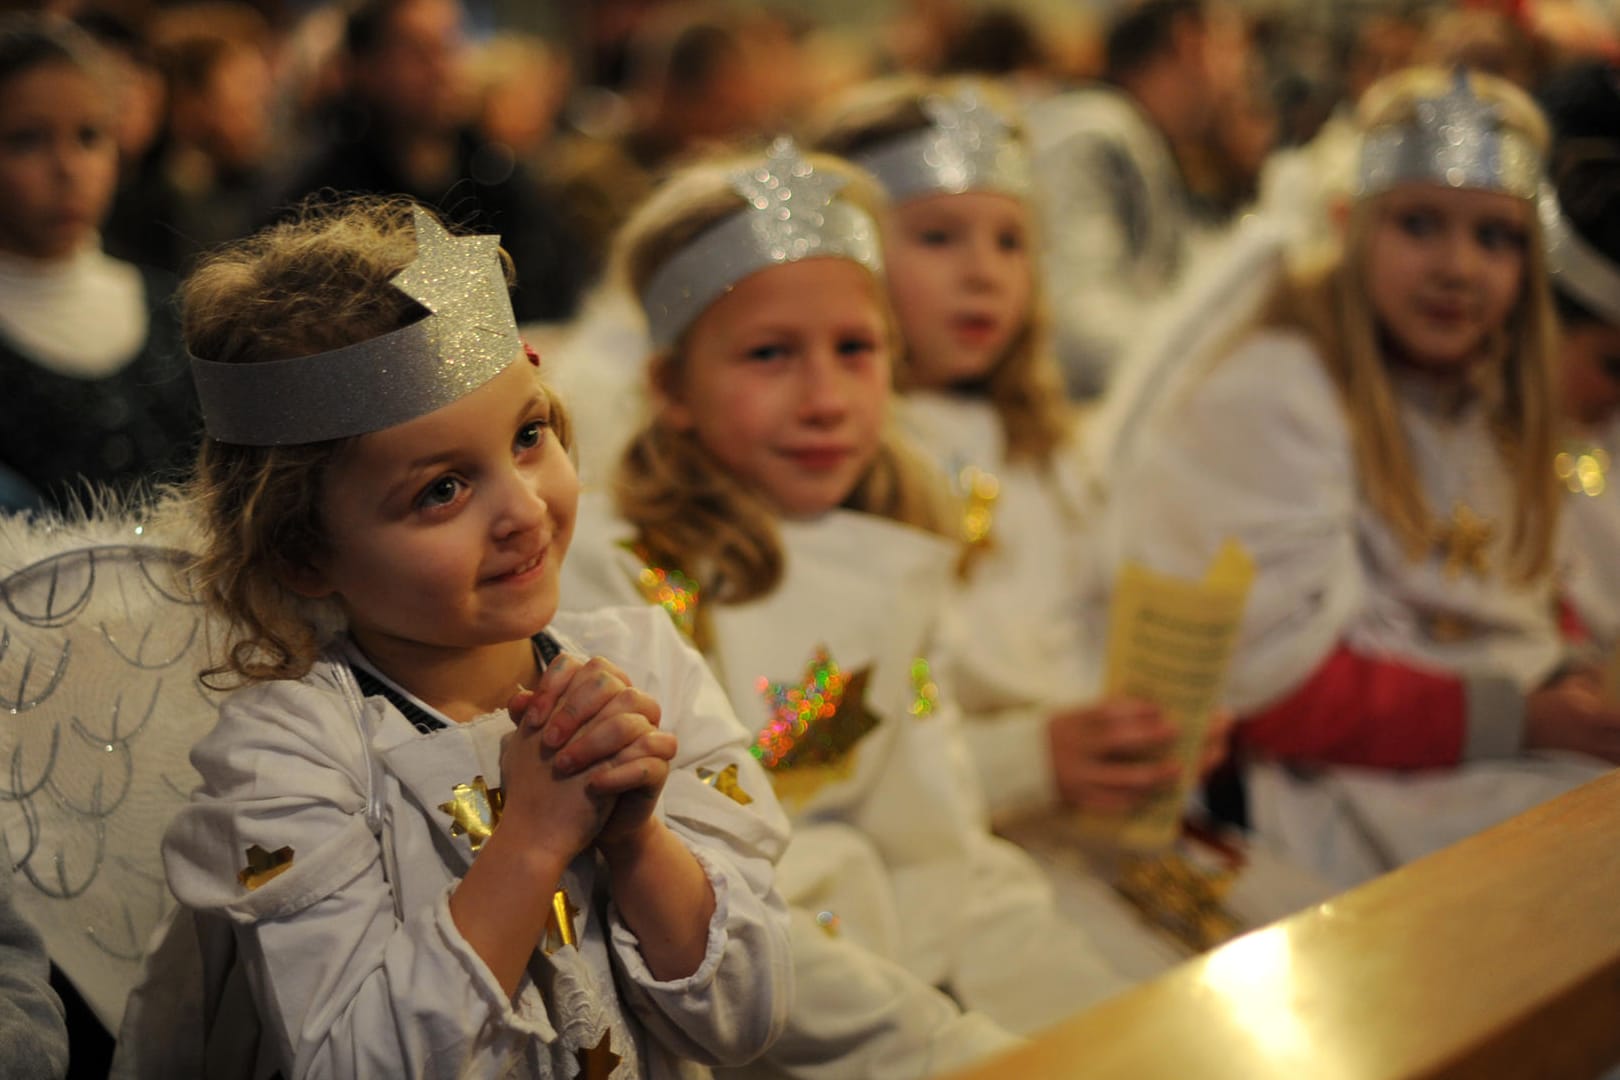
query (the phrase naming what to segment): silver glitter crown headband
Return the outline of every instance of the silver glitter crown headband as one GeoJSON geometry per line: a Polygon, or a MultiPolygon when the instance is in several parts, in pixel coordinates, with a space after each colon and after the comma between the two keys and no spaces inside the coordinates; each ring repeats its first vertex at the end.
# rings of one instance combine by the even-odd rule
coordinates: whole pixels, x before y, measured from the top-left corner
{"type": "Polygon", "coordinates": [[[360,343],[314,355],[254,363],[222,363],[191,356],[191,366],[208,434],[220,442],[258,446],[304,444],[358,435],[403,423],[448,405],[490,380],[523,352],[495,236],[452,236],[432,214],[418,208],[413,212],[417,257],[390,280],[392,285],[427,308],[429,315],[400,329],[360,343]]]}
{"type": "Polygon", "coordinates": [[[1504,127],[1498,105],[1480,100],[1472,91],[1465,70],[1456,70],[1451,90],[1443,96],[1417,100],[1410,120],[1372,130],[1363,137],[1356,190],[1358,197],[1378,194],[1402,182],[1415,181],[1450,187],[1495,191],[1533,200],[1542,180],[1542,158],[1528,137],[1504,127]]]}
{"type": "Polygon", "coordinates": [[[877,177],[893,201],[901,201],[925,194],[942,193],[955,194],[975,190],[993,191],[1023,197],[1032,189],[1028,156],[1012,134],[1009,122],[989,105],[973,87],[965,87],[950,97],[931,95],[922,100],[922,109],[931,122],[929,127],[903,135],[851,156],[853,161],[877,177]]]}
{"type": "Polygon", "coordinates": [[[834,197],[846,184],[842,178],[814,169],[789,138],[780,138],[773,144],[761,166],[732,173],[731,186],[749,205],[698,236],[672,257],[653,275],[641,297],[655,349],[668,349],[703,311],[747,276],[767,267],[818,257],[843,257],[880,274],[882,270],[880,235],[874,219],[859,207],[834,197]]]}
{"type": "Polygon", "coordinates": [[[1620,268],[1584,241],[1564,217],[1554,191],[1548,186],[1541,191],[1539,209],[1548,268],[1555,286],[1607,322],[1620,326],[1620,268]]]}

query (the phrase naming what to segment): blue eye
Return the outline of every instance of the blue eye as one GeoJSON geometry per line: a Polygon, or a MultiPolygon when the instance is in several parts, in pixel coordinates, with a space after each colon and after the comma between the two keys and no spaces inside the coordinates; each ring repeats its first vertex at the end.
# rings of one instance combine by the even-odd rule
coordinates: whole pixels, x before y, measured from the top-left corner
{"type": "Polygon", "coordinates": [[[418,496],[415,504],[418,509],[425,510],[434,509],[452,504],[459,495],[464,485],[458,477],[446,475],[436,479],[426,486],[418,496]]]}
{"type": "Polygon", "coordinates": [[[1431,210],[1413,210],[1397,215],[1396,221],[1399,228],[1410,236],[1422,238],[1434,235],[1439,229],[1438,216],[1431,210]]]}
{"type": "Polygon", "coordinates": [[[780,344],[759,345],[748,349],[745,355],[749,360],[765,362],[781,359],[787,355],[787,347],[780,344]]]}
{"type": "Polygon", "coordinates": [[[545,422],[536,420],[528,423],[520,428],[514,440],[514,447],[519,451],[532,449],[540,445],[544,438],[546,426],[545,422]]]}
{"type": "Polygon", "coordinates": [[[1491,251],[1511,251],[1522,250],[1525,245],[1525,236],[1522,230],[1503,222],[1492,222],[1481,225],[1476,232],[1478,243],[1484,248],[1491,251]]]}

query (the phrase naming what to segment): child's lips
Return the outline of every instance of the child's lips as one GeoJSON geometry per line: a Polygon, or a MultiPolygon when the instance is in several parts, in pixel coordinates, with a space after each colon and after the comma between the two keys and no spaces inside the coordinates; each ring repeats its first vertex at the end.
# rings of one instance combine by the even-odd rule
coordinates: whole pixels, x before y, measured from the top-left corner
{"type": "Polygon", "coordinates": [[[982,345],[994,337],[998,330],[1000,324],[994,317],[987,315],[961,315],[954,318],[951,323],[953,333],[960,340],[971,345],[982,345]]]}
{"type": "Polygon", "coordinates": [[[853,452],[852,448],[845,446],[817,446],[785,449],[783,453],[801,467],[814,471],[826,471],[837,467],[845,461],[853,452]]]}
{"type": "Polygon", "coordinates": [[[540,548],[538,552],[511,568],[492,575],[485,580],[490,584],[505,584],[516,583],[528,580],[535,576],[544,568],[549,548],[549,544],[540,548]]]}

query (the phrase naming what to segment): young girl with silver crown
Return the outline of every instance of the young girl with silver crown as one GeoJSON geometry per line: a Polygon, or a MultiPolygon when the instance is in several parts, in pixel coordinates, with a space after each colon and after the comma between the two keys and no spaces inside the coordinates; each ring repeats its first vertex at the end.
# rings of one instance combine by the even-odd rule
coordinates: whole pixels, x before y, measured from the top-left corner
{"type": "Polygon", "coordinates": [[[1555,472],[1569,490],[1560,540],[1567,599],[1596,646],[1611,651],[1620,638],[1620,498],[1611,468],[1620,452],[1620,88],[1613,65],[1594,63],[1570,68],[1549,82],[1540,98],[1555,132],[1552,172],[1557,182],[1543,193],[1541,211],[1554,296],[1562,331],[1561,350],[1565,428],[1554,459],[1555,472]]]}
{"type": "Polygon", "coordinates": [[[611,494],[583,501],[576,554],[565,575],[565,605],[601,604],[638,596],[663,605],[697,641],[755,734],[752,747],[795,823],[777,880],[795,911],[796,997],[787,1032],[765,1064],[790,1075],[923,1075],[994,1046],[994,1039],[965,1037],[929,986],[1021,1033],[1052,1023],[1120,985],[1083,931],[1058,919],[1041,873],[1023,854],[988,834],[978,783],[960,741],[955,706],[927,665],[960,553],[944,491],[886,429],[887,400],[898,339],[882,281],[880,196],[868,180],[833,158],[802,155],[785,139],[761,157],[693,165],[672,177],[632,219],[620,241],[621,270],[643,305],[656,351],[648,366],[655,419],[630,441],[611,494]]]}
{"type": "MultiPolygon", "coordinates": [[[[1050,345],[1034,258],[1028,164],[1021,132],[989,85],[972,81],[930,82],[908,79],[868,87],[835,110],[819,140],[878,178],[893,202],[886,277],[908,353],[898,374],[897,414],[903,426],[955,483],[964,506],[962,531],[969,548],[950,623],[954,645],[940,660],[967,721],[963,726],[994,815],[1005,832],[1039,854],[1066,906],[1086,922],[1119,968],[1143,977],[1185,957],[1187,942],[1143,931],[1141,914],[1123,904],[1078,849],[1067,822],[1074,810],[1125,813],[1180,781],[1182,768],[1171,752],[1177,733],[1149,702],[1097,698],[1104,643],[1095,629],[1105,593],[1092,526],[1098,515],[1050,345]]],[[[1254,874],[1244,874],[1231,901],[1244,908],[1243,921],[1264,922],[1320,897],[1326,890],[1303,876],[1284,891],[1280,873],[1268,875],[1275,897],[1257,895],[1254,874]]],[[[1212,723],[1204,757],[1211,766],[1223,753],[1226,723],[1212,723]]],[[[1230,857],[1201,848],[1225,879],[1230,857]]],[[[1184,936],[1200,938],[1197,927],[1177,926],[1184,936]]]]}
{"type": "Polygon", "coordinates": [[[1559,495],[1550,472],[1555,424],[1553,321],[1536,212],[1547,129],[1535,106],[1513,87],[1487,76],[1417,68],[1376,85],[1362,100],[1359,178],[1340,254],[1325,267],[1284,277],[1250,325],[1214,327],[1144,418],[1117,473],[1114,509],[1121,552],[1167,572],[1197,574],[1227,537],[1241,541],[1259,566],[1237,647],[1229,693],[1238,712],[1247,816],[1263,842],[1344,885],[1352,884],[1488,826],[1589,778],[1620,757],[1620,710],[1601,700],[1594,676],[1572,664],[1556,621],[1553,568],[1559,495]]]}
{"type": "MultiPolygon", "coordinates": [[[[362,201],[278,226],[214,255],[184,286],[182,315],[208,431],[193,490],[205,533],[194,573],[200,593],[225,622],[222,658],[209,675],[239,684],[192,755],[203,785],[169,827],[163,849],[170,887],[203,929],[227,924],[262,1033],[254,1076],[683,1076],[683,1061],[734,1065],[759,1055],[779,1030],[788,1000],[787,916],[770,880],[787,828],[723,693],[661,614],[644,610],[557,615],[559,571],[572,534],[578,487],[567,453],[569,427],[513,323],[505,261],[494,237],[450,235],[429,212],[401,203],[362,201]],[[744,806],[704,780],[725,775],[757,796],[744,806]]],[[[221,1019],[210,1053],[243,1052],[243,1035],[221,1019]]]]}

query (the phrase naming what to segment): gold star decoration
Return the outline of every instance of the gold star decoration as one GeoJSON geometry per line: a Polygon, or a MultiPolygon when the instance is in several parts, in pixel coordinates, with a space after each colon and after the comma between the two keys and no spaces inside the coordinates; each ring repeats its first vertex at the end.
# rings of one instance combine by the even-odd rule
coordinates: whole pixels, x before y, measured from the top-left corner
{"type": "Polygon", "coordinates": [[[610,1039],[612,1029],[604,1029],[601,1037],[596,1046],[589,1048],[582,1048],[576,1051],[580,1080],[607,1080],[621,1061],[621,1057],[612,1051],[610,1039]]]}
{"type": "Polygon", "coordinates": [[[956,489],[963,502],[962,540],[970,546],[980,547],[990,545],[994,519],[994,507],[999,495],[999,482],[995,475],[970,465],[959,470],[956,480],[956,489]]]}
{"type": "Polygon", "coordinates": [[[294,850],[289,846],[284,846],[273,852],[268,851],[257,843],[245,849],[247,864],[237,875],[239,882],[250,891],[257,889],[291,867],[294,859],[294,850]]]}
{"type": "Polygon", "coordinates": [[[845,675],[823,646],[815,652],[802,683],[773,683],[761,676],[756,685],[772,707],[772,719],[758,734],[751,751],[770,771],[780,772],[808,766],[840,766],[846,764],[848,756],[858,742],[877,726],[880,720],[869,711],[864,699],[871,672],[870,666],[845,675]]]}
{"type": "Polygon", "coordinates": [[[1243,931],[1244,926],[1223,903],[1236,875],[1236,868],[1206,869],[1175,852],[1125,858],[1113,886],[1153,925],[1196,954],[1223,944],[1243,931]]]}
{"type": "Polygon", "coordinates": [[[439,805],[438,809],[450,815],[452,820],[450,831],[452,837],[467,835],[472,851],[477,852],[492,834],[499,822],[504,803],[504,792],[501,788],[489,789],[483,776],[478,774],[470,784],[458,784],[453,788],[451,800],[439,805]]]}
{"type": "Polygon", "coordinates": [[[700,591],[698,584],[679,570],[671,570],[654,565],[645,546],[628,540],[620,544],[644,565],[637,573],[636,584],[646,601],[663,607],[682,634],[690,641],[694,638],[700,591]]]}
{"type": "Polygon", "coordinates": [[[564,947],[578,948],[577,933],[574,920],[579,913],[565,889],[559,888],[554,892],[552,900],[552,911],[548,919],[543,950],[546,955],[550,956],[564,947]]]}
{"type": "Polygon", "coordinates": [[[1488,548],[1495,532],[1494,524],[1478,516],[1465,504],[1459,502],[1454,506],[1450,519],[1436,527],[1434,543],[1443,560],[1445,574],[1450,579],[1456,579],[1466,572],[1481,577],[1489,573],[1488,548]]]}
{"type": "Polygon", "coordinates": [[[733,763],[718,772],[698,766],[696,772],[700,781],[727,796],[740,805],[749,805],[753,800],[739,784],[739,764],[733,763]]]}

